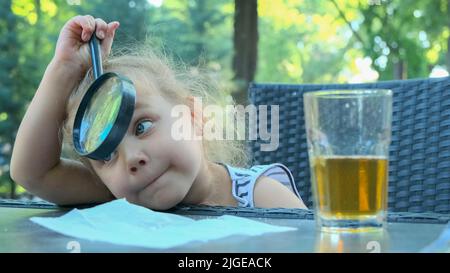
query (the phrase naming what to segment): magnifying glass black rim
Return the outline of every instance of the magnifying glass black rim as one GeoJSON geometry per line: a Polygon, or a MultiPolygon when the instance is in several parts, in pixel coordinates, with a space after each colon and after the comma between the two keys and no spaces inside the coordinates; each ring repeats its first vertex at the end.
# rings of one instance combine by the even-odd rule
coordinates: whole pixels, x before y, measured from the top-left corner
{"type": "Polygon", "coordinates": [[[127,82],[132,85],[132,83],[129,79],[112,72],[103,74],[93,82],[84,96],[80,104],[76,114],[73,129],[73,140],[74,146],[78,154],[95,160],[107,160],[120,143],[127,131],[134,111],[135,101],[135,96],[136,96],[134,88],[124,88],[123,83],[127,82]],[[105,81],[114,77],[118,78],[120,83],[120,91],[122,94],[122,98],[118,113],[111,129],[104,141],[92,152],[87,152],[81,147],[80,140],[81,126],[84,114],[93,96],[99,89],[103,85],[105,81]]]}

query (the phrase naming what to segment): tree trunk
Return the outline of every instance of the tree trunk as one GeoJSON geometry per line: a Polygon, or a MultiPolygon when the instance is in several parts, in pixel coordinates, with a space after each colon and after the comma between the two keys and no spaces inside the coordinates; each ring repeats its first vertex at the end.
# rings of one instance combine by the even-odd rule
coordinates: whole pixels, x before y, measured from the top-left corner
{"type": "Polygon", "coordinates": [[[234,79],[237,86],[237,92],[234,93],[234,98],[237,103],[242,104],[247,104],[247,91],[249,83],[254,80],[256,70],[257,56],[258,32],[257,0],[235,0],[234,31],[234,54],[233,61],[234,79]]]}
{"type": "Polygon", "coordinates": [[[400,60],[397,61],[399,62],[394,63],[393,76],[395,80],[397,80],[406,79],[407,77],[406,63],[404,61],[400,60]]]}

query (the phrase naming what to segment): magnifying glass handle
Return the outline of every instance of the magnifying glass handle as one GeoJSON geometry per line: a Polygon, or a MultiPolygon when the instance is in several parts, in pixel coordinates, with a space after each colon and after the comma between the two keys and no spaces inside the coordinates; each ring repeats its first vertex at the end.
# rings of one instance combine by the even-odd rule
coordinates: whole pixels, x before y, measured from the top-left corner
{"type": "Polygon", "coordinates": [[[95,79],[99,78],[103,73],[100,43],[96,36],[95,31],[94,31],[89,42],[90,51],[91,55],[91,58],[93,69],[95,79]]]}

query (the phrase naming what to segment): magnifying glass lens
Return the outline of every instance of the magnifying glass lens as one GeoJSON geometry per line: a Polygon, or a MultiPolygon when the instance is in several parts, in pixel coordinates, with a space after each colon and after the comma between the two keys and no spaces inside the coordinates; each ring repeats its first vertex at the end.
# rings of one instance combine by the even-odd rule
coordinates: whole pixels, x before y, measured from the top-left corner
{"type": "Polygon", "coordinates": [[[82,150],[86,153],[90,153],[96,150],[105,140],[108,136],[118,116],[122,100],[122,94],[121,90],[122,86],[120,79],[116,77],[111,77],[103,82],[103,83],[92,97],[88,105],[87,106],[83,116],[80,128],[80,145],[82,150]]]}
{"type": "Polygon", "coordinates": [[[75,150],[81,156],[85,156],[94,160],[108,160],[110,156],[121,142],[126,133],[132,118],[136,101],[136,91],[131,80],[125,77],[112,72],[103,73],[100,45],[96,35],[92,35],[89,44],[91,54],[92,68],[95,79],[86,92],[80,103],[75,117],[72,136],[75,150]]]}

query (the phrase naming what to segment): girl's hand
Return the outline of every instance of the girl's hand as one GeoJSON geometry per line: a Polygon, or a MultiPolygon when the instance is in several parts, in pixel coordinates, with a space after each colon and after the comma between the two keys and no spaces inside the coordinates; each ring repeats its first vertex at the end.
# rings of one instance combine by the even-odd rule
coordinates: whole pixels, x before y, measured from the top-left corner
{"type": "Polygon", "coordinates": [[[109,55],[116,30],[119,26],[119,22],[115,21],[108,24],[103,20],[99,18],[94,19],[90,14],[85,16],[77,16],[72,18],[65,24],[60,33],[56,46],[54,59],[55,61],[71,67],[81,73],[85,73],[91,65],[91,59],[88,43],[95,29],[95,34],[100,41],[102,54],[102,59],[106,58],[109,55]]]}

